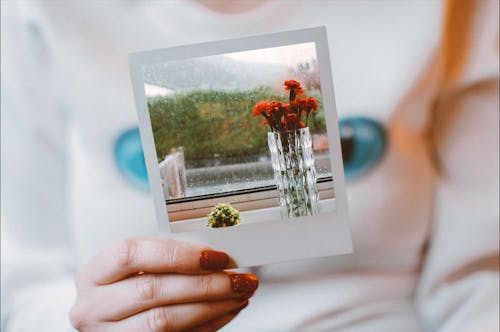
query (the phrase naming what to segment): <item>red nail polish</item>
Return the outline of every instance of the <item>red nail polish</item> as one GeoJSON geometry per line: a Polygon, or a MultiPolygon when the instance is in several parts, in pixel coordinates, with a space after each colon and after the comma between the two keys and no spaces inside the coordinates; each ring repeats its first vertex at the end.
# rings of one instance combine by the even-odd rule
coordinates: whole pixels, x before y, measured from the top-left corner
{"type": "Polygon", "coordinates": [[[205,250],[201,252],[199,260],[200,266],[202,269],[209,270],[221,270],[226,268],[229,264],[229,257],[226,253],[210,250],[205,250]]]}
{"type": "Polygon", "coordinates": [[[237,314],[242,310],[248,306],[249,302],[247,299],[242,305],[235,309],[229,312],[231,314],[235,315],[237,314]]]}
{"type": "Polygon", "coordinates": [[[231,283],[231,287],[235,293],[242,294],[252,294],[257,289],[259,282],[257,276],[250,274],[230,274],[229,276],[231,283]]]}
{"type": "Polygon", "coordinates": [[[254,292],[250,292],[252,293],[241,293],[239,299],[250,299],[254,294],[254,292]]]}

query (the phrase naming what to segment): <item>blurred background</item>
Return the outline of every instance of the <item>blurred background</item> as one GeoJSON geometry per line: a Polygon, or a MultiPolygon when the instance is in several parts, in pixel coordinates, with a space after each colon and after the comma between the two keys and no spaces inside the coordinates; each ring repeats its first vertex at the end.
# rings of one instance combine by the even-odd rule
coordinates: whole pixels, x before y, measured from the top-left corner
{"type": "MultiPolygon", "coordinates": [[[[75,271],[109,243],[126,237],[158,234],[152,198],[149,192],[127,62],[127,53],[193,43],[320,26],[327,27],[337,109],[345,145],[350,147],[344,158],[354,251],[352,255],[260,267],[261,287],[250,305],[225,331],[246,331],[495,331],[498,324],[498,217],[499,143],[498,114],[499,4],[497,0],[453,1],[422,0],[342,1],[255,0],[249,1],[188,0],[184,1],[25,1],[5,0],[1,2],[1,233],[2,331],[72,331],[66,314],[75,298],[73,279],[75,271]]],[[[151,110],[161,109],[171,91],[183,88],[176,79],[168,84],[155,84],[158,78],[147,76],[151,110]]],[[[207,94],[187,90],[168,103],[206,103],[207,94]]],[[[297,75],[318,70],[314,61],[293,65],[283,61],[282,68],[297,75]]],[[[200,147],[189,161],[202,163],[215,152],[200,147]]],[[[325,128],[319,112],[313,124],[319,133],[325,128]]],[[[255,88],[266,99],[278,92],[255,88]]],[[[231,104],[231,93],[223,92],[219,98],[231,104]]],[[[229,72],[225,72],[228,86],[237,86],[229,72]]],[[[196,80],[197,87],[208,88],[212,82],[196,80]]],[[[179,72],[196,74],[196,68],[184,68],[179,72]]],[[[311,82],[312,95],[319,89],[311,82]]],[[[264,130],[254,123],[251,130],[264,130]]],[[[232,57],[226,69],[237,61],[232,57]]]]}

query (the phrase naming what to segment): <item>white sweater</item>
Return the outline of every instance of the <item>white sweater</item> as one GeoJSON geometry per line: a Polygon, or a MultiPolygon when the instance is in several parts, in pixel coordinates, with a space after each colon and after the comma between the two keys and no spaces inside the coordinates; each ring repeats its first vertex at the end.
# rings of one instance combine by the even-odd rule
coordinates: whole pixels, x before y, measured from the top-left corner
{"type": "Polygon", "coordinates": [[[351,255],[265,266],[260,269],[261,286],[250,304],[224,331],[471,331],[498,331],[499,179],[498,2],[493,0],[455,1],[445,6],[437,1],[274,1],[242,14],[218,14],[192,1],[80,1],[8,1],[2,2],[1,56],[2,120],[2,332],[70,330],[67,314],[75,296],[71,278],[77,266],[83,264],[109,242],[130,236],[155,234],[156,226],[151,195],[128,184],[116,169],[112,147],[119,134],[137,123],[127,63],[128,52],[255,34],[327,25],[339,116],[360,115],[379,119],[388,129],[389,145],[385,157],[369,174],[348,184],[348,195],[355,254],[351,255]]]}

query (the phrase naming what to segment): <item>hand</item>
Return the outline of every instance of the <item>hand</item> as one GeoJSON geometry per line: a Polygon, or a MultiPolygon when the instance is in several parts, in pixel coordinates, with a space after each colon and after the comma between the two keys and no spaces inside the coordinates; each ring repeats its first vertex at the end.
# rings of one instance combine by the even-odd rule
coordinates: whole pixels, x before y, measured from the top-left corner
{"type": "Polygon", "coordinates": [[[196,244],[168,239],[154,238],[142,238],[122,241],[104,250],[79,271],[76,279],[77,289],[77,299],[70,313],[70,318],[74,327],[81,331],[131,332],[184,331],[215,331],[231,321],[248,303],[248,299],[252,296],[258,285],[258,280],[255,275],[230,273],[221,271],[229,266],[229,257],[225,253],[214,251],[196,244]]]}

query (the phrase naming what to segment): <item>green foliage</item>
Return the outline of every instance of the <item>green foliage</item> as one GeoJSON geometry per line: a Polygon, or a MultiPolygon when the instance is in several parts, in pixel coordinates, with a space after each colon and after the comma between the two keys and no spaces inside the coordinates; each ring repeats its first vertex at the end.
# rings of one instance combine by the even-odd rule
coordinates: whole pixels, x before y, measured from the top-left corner
{"type": "MultiPolygon", "coordinates": [[[[171,148],[182,146],[184,149],[186,161],[212,159],[216,156],[227,158],[267,154],[267,137],[268,127],[262,125],[262,117],[253,118],[252,111],[255,104],[262,100],[277,100],[284,101],[285,94],[277,95],[265,87],[260,87],[254,90],[245,91],[198,90],[176,94],[171,96],[148,98],[148,104],[158,160],[163,160],[164,156],[169,153],[171,148]]],[[[326,129],[320,94],[319,92],[316,96],[320,104],[320,110],[308,121],[312,132],[324,132],[326,129]]]]}
{"type": "Polygon", "coordinates": [[[239,211],[234,208],[229,204],[225,204],[221,203],[214,207],[208,217],[208,222],[207,226],[212,228],[216,228],[233,226],[239,224],[240,219],[240,215],[239,211]]]}

